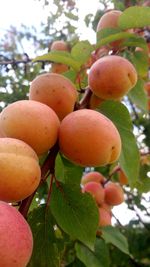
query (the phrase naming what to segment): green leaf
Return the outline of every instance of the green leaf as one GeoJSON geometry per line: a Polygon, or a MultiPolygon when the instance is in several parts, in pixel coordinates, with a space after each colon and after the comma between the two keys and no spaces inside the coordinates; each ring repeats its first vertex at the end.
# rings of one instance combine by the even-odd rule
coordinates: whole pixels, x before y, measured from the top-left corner
{"type": "Polygon", "coordinates": [[[132,129],[132,124],[131,120],[130,115],[127,109],[123,104],[116,101],[104,101],[106,102],[102,103],[99,109],[100,111],[101,112],[105,115],[114,123],[118,130],[119,131],[122,143],[122,148],[121,155],[119,160],[121,167],[125,173],[128,178],[129,183],[131,187],[133,187],[138,179],[139,171],[139,167],[140,157],[138,148],[136,142],[136,140],[133,134],[132,129]]]}
{"type": "Polygon", "coordinates": [[[73,58],[69,52],[61,51],[52,51],[48,53],[41,56],[36,57],[33,61],[33,62],[44,61],[50,61],[58,63],[62,63],[67,65],[71,67],[76,71],[78,71],[80,69],[80,65],[78,61],[73,58]]]}
{"type": "Polygon", "coordinates": [[[148,54],[144,51],[135,51],[135,52],[129,55],[129,60],[132,62],[136,69],[138,74],[141,78],[146,78],[148,73],[148,54]]]}
{"type": "Polygon", "coordinates": [[[77,21],[79,19],[78,16],[77,16],[70,12],[68,13],[69,12],[64,12],[65,16],[70,19],[77,21]]]}
{"type": "Polygon", "coordinates": [[[68,234],[74,239],[77,239],[82,242],[91,249],[93,249],[96,236],[96,232],[98,225],[98,211],[97,206],[93,198],[88,194],[83,194],[78,186],[74,186],[60,184],[58,188],[54,183],[51,198],[51,207],[52,213],[56,220],[59,226],[68,234]]]}
{"type": "Polygon", "coordinates": [[[146,93],[144,89],[144,81],[140,79],[139,79],[136,84],[135,86],[128,94],[129,99],[141,109],[146,112],[148,112],[148,99],[146,93]]]}
{"type": "Polygon", "coordinates": [[[121,29],[117,28],[103,28],[105,29],[101,29],[101,30],[97,32],[97,41],[100,40],[101,40],[107,37],[113,36],[114,34],[123,33],[124,33],[121,29]]]}
{"type": "Polygon", "coordinates": [[[148,52],[148,49],[146,40],[142,37],[135,35],[134,35],[130,36],[131,37],[125,39],[122,44],[122,46],[135,47],[139,47],[145,50],[144,51],[144,52],[148,52]]]}
{"type": "Polygon", "coordinates": [[[80,243],[76,243],[75,247],[77,256],[86,266],[87,267],[109,267],[110,265],[109,259],[109,255],[108,248],[105,243],[102,239],[96,239],[94,250],[95,251],[92,251],[88,248],[82,244],[80,243]]]}
{"type": "Polygon", "coordinates": [[[82,177],[84,170],[84,168],[79,166],[75,165],[65,158],[59,154],[58,153],[56,160],[55,170],[55,174],[58,180],[64,183],[71,184],[75,184],[79,186],[80,186],[81,177],[82,177]]]}
{"type": "Polygon", "coordinates": [[[93,46],[87,41],[82,41],[78,42],[75,46],[74,45],[71,51],[71,55],[75,60],[79,62],[80,66],[85,63],[86,63],[90,56],[91,56],[91,52],[93,51],[93,46]]]}
{"type": "Polygon", "coordinates": [[[148,177],[148,171],[150,174],[150,166],[145,164],[141,166],[140,167],[139,182],[138,180],[136,188],[142,193],[148,193],[150,190],[150,177],[148,177]]]}
{"type": "Polygon", "coordinates": [[[119,18],[119,26],[120,28],[126,30],[124,29],[136,28],[148,26],[150,25],[150,9],[149,7],[145,7],[134,6],[127,8],[121,15],[119,18]]]}
{"type": "Polygon", "coordinates": [[[102,232],[102,236],[106,242],[106,243],[110,243],[117,247],[120,250],[126,254],[130,255],[129,251],[128,244],[126,237],[115,227],[109,226],[105,226],[107,227],[103,227],[102,232]]]}
{"type": "Polygon", "coordinates": [[[30,261],[28,265],[28,267],[36,267],[34,266],[43,267],[50,267],[48,266],[54,267],[58,267],[59,265],[59,257],[57,249],[55,245],[55,239],[54,230],[52,222],[53,222],[52,216],[49,211],[50,210],[46,209],[44,205],[40,207],[39,207],[31,212],[29,215],[28,221],[31,227],[33,235],[34,240],[34,244],[32,256],[30,261]]]}
{"type": "Polygon", "coordinates": [[[114,41],[116,41],[122,39],[126,39],[130,37],[132,37],[135,35],[127,32],[118,32],[120,33],[116,33],[104,38],[100,40],[96,43],[95,49],[97,49],[114,41]]]}

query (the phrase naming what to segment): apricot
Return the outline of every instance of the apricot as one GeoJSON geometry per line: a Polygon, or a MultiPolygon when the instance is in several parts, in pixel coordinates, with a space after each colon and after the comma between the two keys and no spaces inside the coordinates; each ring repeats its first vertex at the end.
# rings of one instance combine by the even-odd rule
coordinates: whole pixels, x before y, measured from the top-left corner
{"type": "MultiPolygon", "coordinates": [[[[105,13],[100,19],[97,26],[97,32],[104,29],[109,28],[115,28],[117,29],[119,25],[118,24],[119,18],[122,13],[121,11],[117,10],[112,10],[110,11],[105,13]]],[[[122,40],[119,40],[112,42],[109,44],[112,48],[116,48],[118,49],[122,42],[122,40]]]]}
{"type": "Polygon", "coordinates": [[[61,152],[72,162],[81,166],[92,166],[94,167],[99,166],[103,166],[110,163],[117,161],[120,155],[121,149],[121,141],[119,133],[115,126],[108,118],[96,111],[87,109],[81,109],[83,110],[78,110],[71,113],[64,118],[61,123],[59,133],[59,143],[61,152]]]}
{"type": "Polygon", "coordinates": [[[100,98],[105,99],[119,100],[121,98],[131,90],[135,85],[137,81],[137,74],[135,69],[133,65],[126,59],[122,57],[113,55],[111,56],[106,56],[97,60],[92,66],[89,73],[88,77],[88,81],[90,88],[95,95],[100,98]]]}
{"type": "Polygon", "coordinates": [[[81,180],[81,184],[84,185],[89,182],[93,182],[102,183],[105,181],[105,177],[100,173],[96,171],[92,171],[92,172],[87,173],[83,176],[81,180]]]}
{"type": "Polygon", "coordinates": [[[0,117],[0,124],[6,136],[19,139],[25,142],[33,148],[38,155],[42,154],[50,149],[57,141],[58,131],[60,123],[58,118],[55,112],[51,108],[44,104],[36,101],[30,100],[20,100],[9,105],[5,108],[3,110],[0,117]]]}
{"type": "Polygon", "coordinates": [[[149,81],[145,83],[144,87],[147,94],[148,100],[148,104],[147,102],[148,108],[149,111],[150,109],[150,81],[149,81]]]}
{"type": "Polygon", "coordinates": [[[119,184],[110,182],[107,185],[106,183],[105,190],[105,202],[110,205],[118,205],[122,203],[123,201],[124,203],[124,193],[121,186],[119,184]]]}
{"type": "Polygon", "coordinates": [[[94,198],[97,204],[99,205],[103,203],[104,201],[104,197],[105,197],[104,193],[104,189],[101,184],[100,184],[96,182],[89,182],[85,184],[82,191],[83,193],[87,192],[91,194],[94,198]]]}
{"type": "Polygon", "coordinates": [[[105,209],[101,207],[99,209],[99,226],[101,227],[111,225],[111,216],[110,212],[109,212],[105,209]]]}
{"type": "Polygon", "coordinates": [[[36,154],[32,148],[21,140],[10,138],[0,138],[0,167],[1,171],[0,180],[0,199],[7,202],[11,202],[20,201],[24,199],[30,195],[36,190],[38,186],[40,181],[41,173],[40,167],[38,162],[38,158],[36,154]]]}
{"type": "Polygon", "coordinates": [[[61,74],[67,71],[68,71],[68,66],[64,64],[58,63],[52,63],[52,65],[51,72],[54,73],[61,74]]]}
{"type": "Polygon", "coordinates": [[[17,209],[4,202],[0,201],[0,262],[1,260],[0,266],[3,267],[23,267],[27,266],[31,256],[33,247],[33,239],[31,230],[28,224],[22,215],[17,210],[17,209]]]}
{"type": "MultiPolygon", "coordinates": [[[[50,49],[52,51],[67,51],[65,52],[69,51],[69,47],[67,43],[62,40],[57,40],[59,41],[54,41],[51,46],[50,49]]],[[[67,65],[60,63],[52,63],[52,65],[51,72],[60,74],[65,72],[68,71],[69,67],[67,65]]]]}
{"type": "Polygon", "coordinates": [[[99,105],[105,101],[105,100],[102,99],[98,97],[94,94],[92,94],[90,99],[89,106],[90,109],[95,109],[99,106],[101,106],[99,105]]]}
{"type": "Polygon", "coordinates": [[[67,43],[65,41],[61,40],[56,40],[58,41],[54,41],[51,46],[50,49],[52,51],[69,51],[69,47],[67,43]]]}
{"type": "Polygon", "coordinates": [[[61,121],[67,114],[68,114],[73,111],[75,103],[77,99],[77,91],[73,83],[67,78],[59,74],[51,73],[47,73],[38,76],[33,80],[30,86],[29,95],[29,99],[31,100],[35,100],[45,104],[54,110],[57,115],[61,121]]]}

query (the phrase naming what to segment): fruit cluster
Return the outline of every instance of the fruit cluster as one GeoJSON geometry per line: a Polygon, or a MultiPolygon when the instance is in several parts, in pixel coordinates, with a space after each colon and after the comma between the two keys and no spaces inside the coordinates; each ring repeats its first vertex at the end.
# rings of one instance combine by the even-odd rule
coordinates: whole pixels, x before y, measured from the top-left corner
{"type": "Polygon", "coordinates": [[[82,192],[84,193],[86,192],[91,194],[95,200],[97,204],[99,212],[99,225],[100,227],[104,226],[111,225],[111,216],[112,218],[111,210],[113,206],[120,205],[123,201],[124,203],[124,193],[122,188],[119,184],[112,182],[107,182],[106,178],[100,173],[95,171],[90,171],[92,172],[87,173],[83,176],[81,180],[82,192]]]}
{"type": "MultiPolygon", "coordinates": [[[[133,65],[126,59],[117,55],[106,55],[106,56],[98,58],[93,62],[88,75],[88,85],[91,98],[84,108],[80,105],[79,98],[75,85],[67,78],[61,74],[69,68],[63,64],[53,63],[51,72],[39,75],[32,81],[29,91],[29,99],[17,101],[4,108],[0,115],[0,167],[1,171],[0,182],[0,234],[1,238],[0,245],[0,257],[3,262],[1,266],[10,267],[19,267],[26,266],[31,256],[33,244],[32,234],[27,223],[19,212],[14,208],[5,202],[11,203],[21,201],[28,197],[35,192],[40,184],[41,176],[41,169],[39,163],[39,156],[45,153],[50,153],[52,148],[57,144],[61,153],[73,163],[84,167],[88,166],[95,167],[110,164],[118,160],[121,152],[121,139],[118,130],[111,120],[102,114],[94,110],[101,102],[109,99],[118,101],[132,89],[136,83],[137,79],[137,74],[133,65]],[[9,257],[7,252],[9,249],[9,257]]],[[[120,204],[124,200],[122,188],[114,183],[109,183],[105,184],[105,179],[101,174],[91,173],[86,175],[82,178],[83,192],[88,192],[93,195],[99,208],[100,217],[99,222],[100,226],[111,224],[111,207],[120,204]]],[[[70,51],[64,42],[56,42],[50,47],[51,51],[57,50],[66,51],[70,51]]],[[[105,26],[103,17],[98,25],[98,31],[105,26]]],[[[116,18],[121,12],[114,12],[116,18]]],[[[117,42],[117,47],[121,43],[117,42]]],[[[111,46],[116,45],[112,42],[111,46]]]]}

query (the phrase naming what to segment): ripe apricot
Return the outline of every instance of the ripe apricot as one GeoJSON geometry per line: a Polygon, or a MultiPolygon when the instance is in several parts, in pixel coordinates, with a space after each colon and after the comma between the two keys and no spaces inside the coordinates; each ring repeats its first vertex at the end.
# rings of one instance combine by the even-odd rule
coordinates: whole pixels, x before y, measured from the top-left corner
{"type": "Polygon", "coordinates": [[[77,91],[73,83],[67,78],[59,74],[51,73],[47,73],[38,76],[33,80],[30,86],[29,97],[30,100],[34,100],[38,101],[47,105],[54,110],[57,115],[61,121],[67,114],[68,114],[73,111],[75,103],[77,99],[77,91]]]}
{"type": "Polygon", "coordinates": [[[3,267],[23,267],[27,266],[31,256],[33,247],[33,239],[31,230],[27,222],[21,214],[17,210],[17,209],[4,202],[0,201],[0,262],[1,260],[0,266],[3,267]]]}
{"type": "Polygon", "coordinates": [[[87,183],[86,183],[83,188],[82,192],[84,193],[87,192],[91,194],[94,198],[97,204],[99,205],[103,203],[104,201],[104,197],[105,197],[104,193],[104,189],[101,184],[100,184],[96,182],[92,181],[87,183]]]}
{"type": "Polygon", "coordinates": [[[92,182],[103,183],[105,181],[105,177],[100,173],[96,171],[92,171],[92,172],[87,173],[83,176],[81,180],[81,184],[84,185],[89,182],[90,182],[94,181],[92,182]]]}
{"type": "Polygon", "coordinates": [[[122,57],[113,55],[111,56],[106,56],[97,60],[92,66],[89,73],[88,77],[88,81],[90,88],[97,97],[104,99],[108,99],[117,100],[121,98],[130,91],[132,87],[134,87],[137,81],[137,74],[135,69],[133,65],[126,59],[122,57]]]}
{"type": "Polygon", "coordinates": [[[118,205],[122,203],[123,201],[124,203],[124,193],[121,186],[120,185],[115,183],[109,182],[110,183],[106,184],[105,189],[105,202],[110,205],[118,205]]]}
{"type": "MultiPolygon", "coordinates": [[[[117,10],[112,10],[110,11],[105,13],[100,19],[97,26],[97,32],[104,29],[109,28],[118,28],[118,24],[119,18],[122,13],[121,11],[117,10]]],[[[114,48],[118,48],[121,45],[122,41],[123,40],[118,40],[113,42],[112,43],[111,41],[110,46],[114,48]]]]}
{"type": "Polygon", "coordinates": [[[9,105],[5,108],[3,110],[0,117],[0,124],[3,130],[7,137],[17,138],[25,142],[31,146],[35,150],[38,155],[42,154],[50,149],[57,141],[58,131],[60,123],[58,118],[55,112],[51,108],[44,104],[36,101],[30,100],[20,100],[9,105]]]}
{"type": "Polygon", "coordinates": [[[105,100],[102,99],[98,97],[94,94],[92,94],[90,99],[89,106],[90,109],[95,109],[99,106],[101,106],[99,105],[105,101],[105,100]]]}
{"type": "Polygon", "coordinates": [[[58,63],[52,63],[52,65],[51,72],[54,73],[61,74],[67,71],[68,71],[68,66],[64,64],[58,63]]]}
{"type": "Polygon", "coordinates": [[[101,227],[111,225],[111,216],[110,212],[109,212],[105,209],[101,207],[99,209],[99,226],[101,227]]]}
{"type": "Polygon", "coordinates": [[[87,109],[81,109],[83,110],[78,110],[71,113],[64,118],[61,123],[59,133],[59,143],[61,152],[71,161],[81,166],[101,166],[117,161],[120,155],[121,147],[121,140],[118,131],[115,126],[108,118],[96,111],[87,109]]]}
{"type": "Polygon", "coordinates": [[[40,181],[41,173],[40,167],[38,162],[38,158],[36,154],[32,148],[21,140],[10,138],[0,138],[0,167],[1,171],[0,180],[0,199],[7,202],[11,202],[20,201],[24,199],[30,195],[36,190],[38,186],[40,181]]]}

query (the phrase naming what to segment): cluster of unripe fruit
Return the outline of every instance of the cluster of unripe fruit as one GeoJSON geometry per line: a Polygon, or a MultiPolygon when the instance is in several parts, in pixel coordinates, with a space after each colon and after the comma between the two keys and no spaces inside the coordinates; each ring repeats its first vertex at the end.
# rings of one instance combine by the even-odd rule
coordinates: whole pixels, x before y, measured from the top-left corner
{"type": "MultiPolygon", "coordinates": [[[[33,242],[31,230],[21,214],[14,208],[4,202],[12,202],[21,201],[32,194],[39,186],[41,175],[41,171],[39,163],[39,156],[49,152],[54,145],[58,142],[60,152],[72,162],[78,165],[95,167],[110,164],[118,160],[121,150],[121,139],[118,131],[114,124],[106,117],[93,109],[102,101],[109,99],[120,100],[136,84],[137,78],[137,74],[135,68],[127,59],[116,55],[110,56],[108,55],[95,61],[91,67],[88,76],[88,83],[94,99],[90,101],[90,109],[83,109],[75,110],[75,105],[78,100],[78,94],[75,85],[67,78],[60,74],[69,69],[63,64],[53,63],[51,73],[41,74],[32,81],[29,91],[29,100],[25,100],[17,101],[4,108],[0,115],[0,128],[1,132],[0,145],[0,167],[1,171],[0,182],[0,250],[1,267],[25,267],[29,260],[32,252],[33,242]]],[[[111,224],[111,207],[120,204],[123,200],[123,193],[120,187],[113,183],[109,183],[105,184],[105,178],[100,174],[89,180],[88,175],[86,175],[82,178],[83,192],[90,192],[94,197],[99,207],[100,218],[99,223],[100,226],[111,224]]],[[[56,42],[51,48],[51,50],[61,50],[68,51],[68,47],[62,42],[56,42]]],[[[98,26],[98,30],[100,29],[102,21],[98,26]]]]}
{"type": "Polygon", "coordinates": [[[113,206],[120,205],[124,200],[124,195],[122,187],[118,184],[113,182],[107,182],[106,178],[100,173],[95,171],[87,173],[83,176],[81,180],[82,192],[84,193],[86,192],[91,194],[94,198],[97,204],[99,213],[99,225],[100,227],[104,226],[111,225],[111,219],[112,215],[111,210],[113,206]]]}

